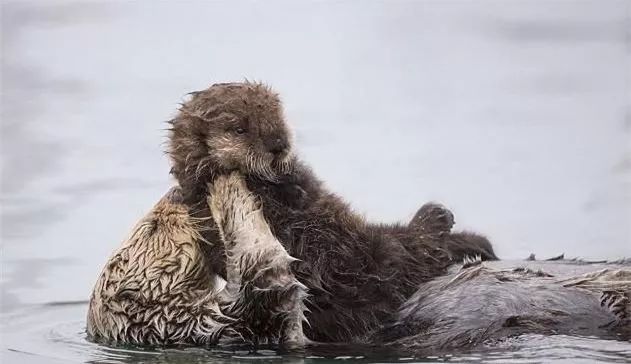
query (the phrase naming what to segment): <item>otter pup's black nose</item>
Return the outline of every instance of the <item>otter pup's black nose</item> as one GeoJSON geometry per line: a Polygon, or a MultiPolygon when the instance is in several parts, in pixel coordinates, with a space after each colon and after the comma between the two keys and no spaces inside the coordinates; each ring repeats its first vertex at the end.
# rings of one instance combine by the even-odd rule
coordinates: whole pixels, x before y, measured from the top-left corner
{"type": "Polygon", "coordinates": [[[276,138],[269,141],[268,146],[271,153],[276,154],[280,154],[284,152],[288,149],[288,144],[285,140],[280,138],[276,138]]]}

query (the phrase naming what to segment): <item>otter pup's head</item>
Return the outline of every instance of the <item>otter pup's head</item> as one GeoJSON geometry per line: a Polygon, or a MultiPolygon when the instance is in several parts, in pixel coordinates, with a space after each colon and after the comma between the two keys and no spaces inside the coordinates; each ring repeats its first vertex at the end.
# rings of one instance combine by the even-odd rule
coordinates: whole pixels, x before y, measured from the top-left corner
{"type": "Polygon", "coordinates": [[[282,106],[277,94],[263,84],[246,82],[216,84],[205,90],[192,93],[192,98],[182,105],[177,116],[172,122],[169,151],[173,164],[172,172],[184,190],[190,190],[194,186],[201,187],[218,175],[237,170],[249,175],[253,175],[265,180],[274,181],[281,175],[290,172],[292,162],[290,134],[284,120],[282,106]]]}

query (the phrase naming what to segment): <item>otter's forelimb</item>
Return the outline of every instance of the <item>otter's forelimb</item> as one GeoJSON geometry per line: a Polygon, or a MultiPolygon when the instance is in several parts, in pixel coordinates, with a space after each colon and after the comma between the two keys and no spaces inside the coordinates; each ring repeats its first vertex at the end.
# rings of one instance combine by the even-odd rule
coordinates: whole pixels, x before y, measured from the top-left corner
{"type": "Polygon", "coordinates": [[[209,187],[210,194],[208,201],[212,215],[218,227],[225,246],[226,254],[227,293],[232,296],[234,301],[228,309],[231,316],[240,318],[251,331],[253,342],[276,340],[287,346],[303,346],[306,340],[302,328],[305,308],[303,301],[307,295],[305,286],[296,279],[290,269],[290,264],[297,259],[290,256],[273,234],[264,217],[259,199],[249,191],[242,176],[236,173],[226,176],[220,176],[209,187]]]}

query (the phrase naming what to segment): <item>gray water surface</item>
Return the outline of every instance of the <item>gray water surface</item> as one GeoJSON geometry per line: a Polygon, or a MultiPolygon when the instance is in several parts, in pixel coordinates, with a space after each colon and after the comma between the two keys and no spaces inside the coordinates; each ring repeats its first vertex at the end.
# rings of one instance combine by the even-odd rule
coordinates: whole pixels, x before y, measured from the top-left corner
{"type": "MultiPolygon", "coordinates": [[[[142,352],[109,348],[86,342],[84,333],[86,301],[102,265],[137,221],[173,183],[164,149],[166,124],[187,92],[202,89],[215,82],[253,79],[268,82],[282,95],[300,154],[326,183],[372,221],[407,221],[424,201],[441,201],[455,212],[458,228],[487,233],[502,258],[548,257],[560,254],[597,260],[631,257],[631,3],[627,1],[271,1],[154,1],[75,2],[43,1],[2,1],[1,214],[1,271],[2,358],[9,362],[194,362],[213,361],[243,355],[199,350],[142,352]]],[[[557,337],[522,337],[517,350],[477,354],[470,360],[525,361],[630,360],[631,344],[585,338],[557,337]]],[[[394,355],[380,361],[402,361],[394,355]]]]}

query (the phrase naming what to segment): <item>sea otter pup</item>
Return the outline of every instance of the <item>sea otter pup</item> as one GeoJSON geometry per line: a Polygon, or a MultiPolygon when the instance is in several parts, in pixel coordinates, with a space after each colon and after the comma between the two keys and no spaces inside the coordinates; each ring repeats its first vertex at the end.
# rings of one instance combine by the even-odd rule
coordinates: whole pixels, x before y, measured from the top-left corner
{"type": "MultiPolygon", "coordinates": [[[[308,338],[318,341],[365,341],[373,331],[379,328],[416,289],[419,283],[443,274],[458,254],[451,254],[448,242],[452,235],[447,231],[441,234],[423,233],[403,225],[369,224],[340,198],[326,189],[312,171],[293,154],[288,129],[283,117],[282,105],[276,93],[263,84],[241,83],[216,84],[205,90],[193,93],[191,99],[183,104],[177,116],[172,120],[171,136],[168,151],[173,163],[172,173],[181,187],[183,199],[193,217],[204,219],[210,216],[206,200],[209,192],[205,186],[217,177],[236,170],[244,174],[249,188],[261,201],[265,217],[272,231],[291,256],[298,258],[292,269],[299,281],[306,285],[311,296],[307,303],[309,326],[305,328],[308,338]]],[[[202,233],[204,239],[216,244],[207,251],[214,273],[222,274],[224,256],[217,232],[208,219],[207,228],[202,233]]],[[[475,242],[466,250],[467,236],[462,236],[463,253],[470,255],[489,255],[475,242]]]]}
{"type": "MultiPolygon", "coordinates": [[[[326,191],[312,172],[292,155],[289,133],[283,119],[281,105],[277,95],[261,84],[217,84],[193,95],[173,121],[169,150],[173,163],[172,172],[179,182],[134,229],[130,237],[109,261],[95,287],[90,304],[88,319],[88,332],[92,338],[110,342],[144,344],[215,343],[222,337],[238,337],[253,342],[283,341],[297,343],[304,342],[289,327],[301,327],[300,301],[289,304],[273,300],[261,305],[254,295],[267,283],[271,295],[303,297],[304,292],[298,288],[304,283],[312,297],[307,303],[308,337],[320,341],[363,341],[411,294],[418,283],[443,273],[456,254],[449,252],[450,226],[436,224],[451,212],[443,208],[424,209],[413,226],[368,224],[336,196],[326,191]],[[275,235],[289,255],[300,259],[291,267],[301,283],[295,283],[293,274],[274,270],[278,275],[271,280],[266,275],[263,284],[251,273],[269,266],[271,261],[249,261],[251,269],[235,269],[225,232],[214,223],[221,214],[212,214],[208,199],[218,178],[236,170],[245,175],[248,186],[262,203],[265,217],[270,223],[270,234],[261,234],[269,240],[275,235]]],[[[484,255],[473,243],[469,255],[484,255]]]]}

